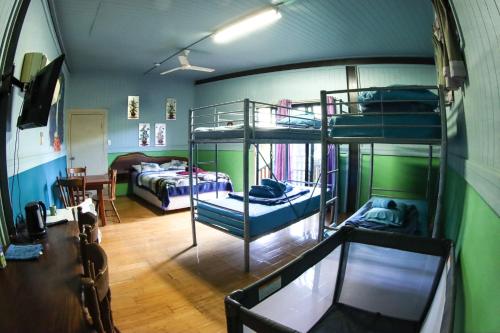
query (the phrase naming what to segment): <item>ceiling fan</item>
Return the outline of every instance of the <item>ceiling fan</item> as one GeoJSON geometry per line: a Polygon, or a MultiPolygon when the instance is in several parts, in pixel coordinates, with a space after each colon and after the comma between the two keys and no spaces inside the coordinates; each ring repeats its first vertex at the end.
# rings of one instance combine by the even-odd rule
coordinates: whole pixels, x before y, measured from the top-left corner
{"type": "Polygon", "coordinates": [[[188,55],[190,51],[188,50],[184,50],[182,54],[178,56],[179,61],[181,65],[182,66],[178,67],[160,73],[160,75],[164,75],[175,71],[182,70],[189,70],[205,72],[213,72],[214,70],[215,69],[203,67],[191,65],[188,60],[188,55]]]}

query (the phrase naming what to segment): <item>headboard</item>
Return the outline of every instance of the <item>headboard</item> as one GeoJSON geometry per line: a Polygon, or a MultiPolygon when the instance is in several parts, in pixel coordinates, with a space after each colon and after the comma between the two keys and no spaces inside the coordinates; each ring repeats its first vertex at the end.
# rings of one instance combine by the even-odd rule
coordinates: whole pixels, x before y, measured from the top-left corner
{"type": "Polygon", "coordinates": [[[187,157],[173,156],[148,156],[143,153],[139,152],[134,152],[123,155],[117,156],[113,161],[109,167],[117,170],[117,182],[122,183],[127,183],[129,179],[130,172],[132,165],[141,164],[141,162],[156,163],[160,164],[168,162],[172,160],[188,161],[187,157]]]}

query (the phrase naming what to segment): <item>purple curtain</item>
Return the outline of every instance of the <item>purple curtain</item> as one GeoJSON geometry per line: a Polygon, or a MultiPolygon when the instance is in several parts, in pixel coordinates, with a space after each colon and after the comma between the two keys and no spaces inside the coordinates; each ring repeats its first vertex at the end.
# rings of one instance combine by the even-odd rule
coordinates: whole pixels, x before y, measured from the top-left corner
{"type": "MultiPolygon", "coordinates": [[[[336,154],[336,150],[334,145],[329,145],[328,150],[327,171],[330,171],[334,169],[335,165],[336,154]]],[[[333,104],[335,101],[333,96],[327,96],[327,113],[329,116],[337,114],[336,109],[336,105],[333,104]]],[[[327,179],[327,184],[329,184],[330,185],[332,190],[334,189],[335,178],[335,174],[333,173],[329,173],[327,179]]]]}
{"type": "MultiPolygon", "coordinates": [[[[291,173],[289,167],[287,175],[287,166],[286,155],[286,144],[275,144],[275,153],[274,168],[273,172],[278,180],[283,180],[290,179],[291,173]]],[[[289,115],[289,109],[292,105],[292,101],[287,99],[283,99],[279,101],[279,105],[276,116],[276,122],[284,117],[289,115]]],[[[288,165],[291,165],[291,155],[289,152],[288,157],[288,165]]]]}

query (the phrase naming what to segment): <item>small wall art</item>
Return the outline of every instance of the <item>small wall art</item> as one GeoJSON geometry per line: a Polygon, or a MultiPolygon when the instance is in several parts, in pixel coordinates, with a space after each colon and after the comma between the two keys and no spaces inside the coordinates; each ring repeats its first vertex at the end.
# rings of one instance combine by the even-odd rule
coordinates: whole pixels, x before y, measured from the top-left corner
{"type": "Polygon", "coordinates": [[[167,98],[166,101],[166,120],[176,120],[176,100],[173,98],[167,98]]]}
{"type": "Polygon", "coordinates": [[[155,126],[155,146],[166,146],[166,124],[164,123],[156,123],[155,126]]]}
{"type": "Polygon", "coordinates": [[[140,110],[139,105],[139,96],[128,96],[128,119],[139,119],[140,110]]]}
{"type": "Polygon", "coordinates": [[[139,137],[138,135],[139,142],[139,146],[144,147],[150,146],[150,123],[139,123],[139,137]]]}

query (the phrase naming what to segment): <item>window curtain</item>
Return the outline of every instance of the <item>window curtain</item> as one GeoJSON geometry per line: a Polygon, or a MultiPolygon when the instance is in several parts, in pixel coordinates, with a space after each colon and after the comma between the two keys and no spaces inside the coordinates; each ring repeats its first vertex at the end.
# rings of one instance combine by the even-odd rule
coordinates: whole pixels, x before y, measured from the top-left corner
{"type": "MultiPolygon", "coordinates": [[[[290,179],[291,174],[289,166],[291,165],[291,151],[288,155],[288,162],[287,159],[286,148],[287,144],[275,144],[275,153],[274,168],[273,172],[275,176],[278,180],[286,180],[290,179]]],[[[289,107],[291,109],[292,101],[287,99],[283,99],[278,102],[279,108],[278,106],[276,117],[276,122],[283,118],[289,115],[289,107]]]]}
{"type": "MultiPolygon", "coordinates": [[[[329,145],[328,149],[327,170],[329,172],[333,170],[335,166],[336,150],[335,145],[329,145]]],[[[327,96],[327,116],[331,116],[336,114],[336,105],[334,105],[335,100],[333,96],[327,96]]],[[[332,196],[334,196],[333,192],[335,184],[335,173],[329,173],[327,177],[327,183],[332,191],[332,196]]]]}

